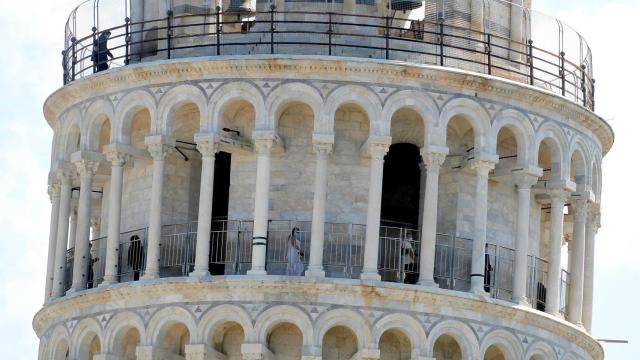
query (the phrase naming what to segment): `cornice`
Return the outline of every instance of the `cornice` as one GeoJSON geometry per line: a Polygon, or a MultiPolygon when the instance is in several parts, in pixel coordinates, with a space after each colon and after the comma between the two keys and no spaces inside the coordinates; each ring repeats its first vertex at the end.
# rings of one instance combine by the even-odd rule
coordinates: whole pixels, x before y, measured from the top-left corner
{"type": "Polygon", "coordinates": [[[614,138],[613,130],[605,120],[589,110],[563,97],[540,88],[497,77],[457,69],[393,61],[352,58],[279,55],[266,55],[262,56],[208,57],[187,58],[142,63],[114,69],[75,81],[57,90],[44,103],[44,114],[49,124],[54,128],[57,116],[70,107],[88,99],[143,86],[149,87],[187,81],[200,81],[236,78],[257,79],[289,78],[300,80],[334,81],[347,79],[351,82],[367,84],[386,84],[426,90],[447,90],[490,101],[499,100],[507,104],[515,104],[557,117],[573,120],[579,125],[593,132],[601,142],[605,154],[611,148],[614,138]]]}

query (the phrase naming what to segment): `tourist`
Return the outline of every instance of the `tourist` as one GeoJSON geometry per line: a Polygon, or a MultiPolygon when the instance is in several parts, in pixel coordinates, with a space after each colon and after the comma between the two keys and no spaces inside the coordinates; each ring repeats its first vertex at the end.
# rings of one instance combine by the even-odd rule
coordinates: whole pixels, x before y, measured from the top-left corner
{"type": "Polygon", "coordinates": [[[102,32],[100,36],[94,41],[92,54],[91,58],[94,64],[94,72],[98,72],[106,70],[109,68],[108,57],[112,59],[115,58],[108,48],[107,42],[111,34],[109,30],[102,32]]]}
{"type": "Polygon", "coordinates": [[[287,269],[287,275],[292,276],[302,276],[304,272],[304,265],[302,261],[303,253],[301,249],[301,243],[295,234],[300,230],[295,226],[288,237],[287,246],[288,246],[287,257],[288,262],[287,269]]]}
{"type": "Polygon", "coordinates": [[[416,255],[412,245],[413,237],[411,233],[408,233],[403,243],[403,252],[404,274],[404,283],[409,284],[416,284],[418,279],[418,273],[416,267],[416,255]]]}

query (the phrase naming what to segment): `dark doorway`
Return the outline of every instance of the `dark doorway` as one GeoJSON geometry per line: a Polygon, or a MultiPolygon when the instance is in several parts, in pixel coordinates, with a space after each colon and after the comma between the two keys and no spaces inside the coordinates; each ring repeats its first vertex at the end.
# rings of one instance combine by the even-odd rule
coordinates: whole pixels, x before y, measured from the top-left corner
{"type": "Polygon", "coordinates": [[[227,237],[224,231],[227,227],[229,200],[230,173],[231,167],[231,153],[219,151],[216,155],[214,174],[213,199],[212,216],[212,225],[211,229],[212,233],[210,245],[210,255],[209,270],[212,275],[225,275],[225,265],[229,259],[226,259],[226,247],[227,237]]]}
{"type": "Polygon", "coordinates": [[[419,164],[421,159],[418,147],[412,144],[400,143],[391,146],[385,158],[383,177],[383,184],[381,206],[381,218],[379,260],[379,268],[383,281],[401,282],[415,284],[418,279],[418,273],[420,246],[418,226],[419,222],[420,188],[421,173],[419,164]]]}
{"type": "Polygon", "coordinates": [[[381,225],[393,226],[395,224],[402,224],[417,227],[419,223],[420,172],[420,153],[418,147],[412,144],[401,143],[392,145],[391,146],[388,153],[385,157],[383,181],[381,212],[381,225]]]}

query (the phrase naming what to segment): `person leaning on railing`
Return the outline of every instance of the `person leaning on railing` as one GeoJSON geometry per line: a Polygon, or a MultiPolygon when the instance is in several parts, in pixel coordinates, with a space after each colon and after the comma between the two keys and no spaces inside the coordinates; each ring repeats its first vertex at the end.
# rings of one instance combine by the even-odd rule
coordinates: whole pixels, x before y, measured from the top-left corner
{"type": "Polygon", "coordinates": [[[111,33],[111,32],[107,30],[102,32],[98,38],[94,40],[92,54],[91,59],[94,65],[94,72],[98,72],[106,70],[109,68],[108,59],[109,58],[113,59],[114,57],[108,48],[107,43],[111,33]]]}
{"type": "Polygon", "coordinates": [[[302,276],[304,272],[304,265],[302,261],[302,258],[304,255],[301,249],[301,243],[296,235],[299,230],[297,227],[294,227],[288,237],[287,245],[288,249],[287,254],[287,275],[292,276],[302,276]]]}

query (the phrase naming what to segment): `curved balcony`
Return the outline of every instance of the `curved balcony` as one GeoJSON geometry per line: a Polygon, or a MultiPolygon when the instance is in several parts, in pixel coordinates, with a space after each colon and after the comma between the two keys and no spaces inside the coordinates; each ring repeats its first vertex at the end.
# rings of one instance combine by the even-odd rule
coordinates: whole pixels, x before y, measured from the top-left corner
{"type": "MultiPolygon", "coordinates": [[[[378,261],[378,269],[383,281],[401,283],[411,286],[417,282],[420,263],[420,231],[410,226],[380,226],[378,261]],[[413,254],[414,262],[409,264],[409,254],[413,254]]],[[[253,220],[217,220],[212,223],[209,263],[209,272],[213,275],[246,275],[251,266],[252,250],[253,220]]],[[[323,263],[327,278],[359,279],[363,263],[365,226],[360,224],[326,223],[323,256],[323,263]]],[[[434,278],[440,288],[465,292],[470,290],[470,282],[473,240],[445,234],[438,234],[434,257],[434,278]]],[[[197,222],[163,226],[160,247],[160,277],[186,277],[193,270],[195,261],[197,229],[197,222]]],[[[269,226],[266,265],[267,275],[293,275],[288,263],[287,255],[289,235],[293,227],[299,228],[298,239],[301,244],[301,257],[306,269],[310,251],[311,221],[271,220],[269,226]]],[[[512,297],[515,251],[509,248],[487,243],[485,255],[485,290],[491,297],[509,301],[512,297]]],[[[121,233],[118,254],[118,281],[122,283],[139,280],[145,269],[148,227],[121,233]]],[[[546,260],[528,255],[528,265],[526,295],[531,307],[541,311],[545,310],[548,265],[546,260]]],[[[97,286],[103,281],[106,250],[106,237],[91,240],[91,268],[85,287],[92,288],[97,286]]],[[[74,248],[67,250],[66,261],[65,291],[71,287],[74,248]]],[[[561,313],[565,314],[566,297],[569,281],[569,274],[563,269],[560,302],[561,313]]]]}
{"type": "Polygon", "coordinates": [[[337,11],[334,3],[306,2],[295,7],[288,2],[281,10],[265,2],[258,2],[256,12],[246,16],[231,16],[226,9],[206,8],[190,12],[182,8],[168,8],[166,17],[132,21],[129,3],[89,0],[73,11],[66,26],[62,65],[64,84],[109,68],[165,59],[213,56],[249,56],[263,54],[328,56],[383,59],[418,64],[447,67],[490,75],[537,87],[567,98],[589,109],[594,110],[594,85],[591,50],[581,35],[562,22],[531,10],[500,0],[483,1],[479,28],[473,22],[475,14],[463,9],[457,9],[454,3],[427,0],[419,15],[404,15],[391,11],[379,11],[374,1],[356,1],[354,13],[337,11]],[[108,30],[111,34],[107,47],[101,50],[96,46],[99,36],[108,30]],[[495,19],[507,19],[511,13],[511,28],[495,19]]]}

